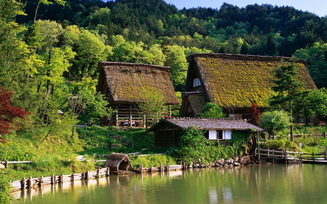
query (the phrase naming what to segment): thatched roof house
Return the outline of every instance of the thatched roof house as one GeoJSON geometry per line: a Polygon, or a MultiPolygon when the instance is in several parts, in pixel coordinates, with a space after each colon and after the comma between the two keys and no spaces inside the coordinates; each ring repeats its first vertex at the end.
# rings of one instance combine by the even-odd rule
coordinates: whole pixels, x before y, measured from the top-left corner
{"type": "Polygon", "coordinates": [[[264,130],[259,127],[239,119],[217,119],[195,118],[176,118],[172,119],[162,119],[156,124],[152,126],[149,130],[155,132],[155,147],[173,147],[178,145],[181,136],[183,135],[184,131],[192,126],[202,130],[206,130],[204,135],[207,139],[212,140],[218,140],[220,141],[231,140],[233,132],[244,132],[257,131],[259,132],[264,130]]]}
{"type": "Polygon", "coordinates": [[[110,167],[110,171],[112,171],[116,172],[120,170],[129,171],[132,166],[131,167],[131,162],[128,156],[129,155],[118,153],[111,153],[106,161],[104,165],[106,167],[110,167]]]}
{"type": "Polygon", "coordinates": [[[131,125],[131,117],[138,117],[137,103],[142,102],[142,96],[144,87],[151,87],[155,89],[164,96],[166,106],[167,105],[174,105],[179,103],[178,99],[176,96],[170,77],[170,68],[165,66],[132,63],[112,62],[99,62],[99,77],[97,89],[99,91],[107,97],[111,106],[116,110],[117,117],[122,117],[121,121],[127,120],[131,125]]]}
{"type": "MultiPolygon", "coordinates": [[[[185,92],[183,95],[183,101],[181,113],[182,116],[194,116],[199,115],[202,107],[208,102],[213,102],[229,111],[230,114],[236,114],[244,112],[244,108],[250,108],[252,103],[256,103],[259,107],[263,108],[268,107],[268,102],[273,84],[274,75],[273,70],[277,69],[282,65],[289,65],[292,63],[290,58],[285,57],[265,56],[241,55],[236,54],[208,53],[190,54],[188,58],[189,66],[185,92]]],[[[302,59],[295,62],[299,69],[299,76],[304,85],[303,89],[314,89],[316,87],[306,68],[306,63],[302,59]]]]}

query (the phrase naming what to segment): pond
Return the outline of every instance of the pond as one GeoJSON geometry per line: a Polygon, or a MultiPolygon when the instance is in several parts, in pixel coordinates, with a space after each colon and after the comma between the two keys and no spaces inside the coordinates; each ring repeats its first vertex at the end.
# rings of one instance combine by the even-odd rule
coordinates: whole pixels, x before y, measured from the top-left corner
{"type": "Polygon", "coordinates": [[[88,204],[99,203],[122,204],[165,204],[169,203],[180,204],[200,204],[231,203],[235,204],[252,203],[281,203],[285,204],[314,203],[327,203],[327,165],[320,165],[302,164],[292,165],[277,164],[273,165],[261,165],[227,168],[211,168],[148,174],[140,174],[124,176],[110,176],[110,177],[51,186],[46,186],[35,189],[19,192],[14,194],[12,204],[18,204],[23,203],[27,204],[31,203],[46,204],[88,204]]]}

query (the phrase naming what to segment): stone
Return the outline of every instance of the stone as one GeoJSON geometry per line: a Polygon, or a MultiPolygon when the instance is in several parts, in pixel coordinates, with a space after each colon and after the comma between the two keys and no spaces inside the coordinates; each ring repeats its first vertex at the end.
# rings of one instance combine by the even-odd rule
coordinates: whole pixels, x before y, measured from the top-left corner
{"type": "Polygon", "coordinates": [[[0,165],[0,169],[5,169],[6,168],[5,165],[1,164],[0,165]]]}
{"type": "Polygon", "coordinates": [[[225,163],[224,160],[225,159],[221,159],[217,161],[218,164],[223,165],[225,163]]]}

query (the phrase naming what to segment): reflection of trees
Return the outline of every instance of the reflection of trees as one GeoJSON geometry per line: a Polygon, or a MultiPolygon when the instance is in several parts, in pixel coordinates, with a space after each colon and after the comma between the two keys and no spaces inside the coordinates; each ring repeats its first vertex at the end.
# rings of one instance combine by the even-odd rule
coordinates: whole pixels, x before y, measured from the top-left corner
{"type": "MultiPolygon", "coordinates": [[[[225,168],[197,169],[180,172],[176,172],[121,176],[112,176],[108,178],[102,178],[98,180],[90,180],[79,183],[65,183],[61,186],[55,185],[47,194],[47,190],[42,189],[40,197],[44,200],[50,200],[56,203],[66,203],[62,200],[69,200],[75,203],[108,203],[119,204],[126,203],[135,204],[188,203],[192,204],[213,203],[289,203],[303,203],[309,201],[313,203],[327,203],[327,198],[325,195],[325,182],[327,179],[327,166],[323,165],[262,165],[258,166],[248,166],[237,168],[225,168]]],[[[39,198],[35,195],[33,202],[38,203],[39,198]]],[[[27,198],[23,203],[29,203],[27,198]]]]}

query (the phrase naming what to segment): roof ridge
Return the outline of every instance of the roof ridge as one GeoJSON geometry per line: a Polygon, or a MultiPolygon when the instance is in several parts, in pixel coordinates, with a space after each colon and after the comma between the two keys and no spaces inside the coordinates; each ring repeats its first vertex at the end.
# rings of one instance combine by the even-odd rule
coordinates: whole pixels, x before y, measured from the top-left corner
{"type": "MultiPolygon", "coordinates": [[[[292,59],[291,57],[281,56],[276,56],[258,55],[240,54],[222,53],[190,53],[188,57],[187,56],[188,61],[191,57],[198,56],[212,56],[224,58],[234,58],[238,59],[247,58],[251,59],[268,60],[274,60],[272,61],[280,60],[284,60],[291,61],[292,59]]],[[[302,59],[297,59],[296,62],[306,63],[306,60],[302,59]]]]}
{"type": "Polygon", "coordinates": [[[125,62],[121,62],[105,61],[99,61],[98,64],[107,65],[125,65],[130,67],[143,66],[153,67],[155,68],[170,69],[170,67],[168,66],[157,65],[149,64],[137,63],[125,62]]]}

